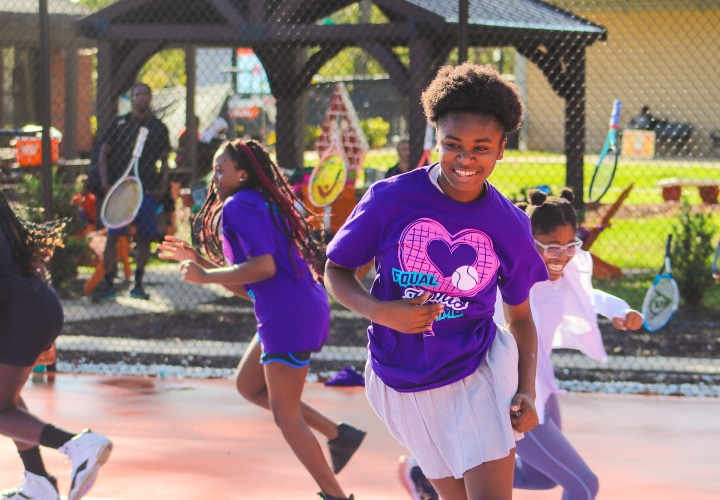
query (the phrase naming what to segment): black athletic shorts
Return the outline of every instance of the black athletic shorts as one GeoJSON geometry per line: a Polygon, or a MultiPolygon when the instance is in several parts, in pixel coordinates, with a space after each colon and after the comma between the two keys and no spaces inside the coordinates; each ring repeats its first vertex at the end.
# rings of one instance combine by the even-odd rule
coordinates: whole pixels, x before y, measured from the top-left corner
{"type": "Polygon", "coordinates": [[[64,319],[62,305],[54,289],[44,284],[21,290],[0,304],[0,363],[21,366],[33,366],[41,352],[50,347],[62,330],[64,319]]]}

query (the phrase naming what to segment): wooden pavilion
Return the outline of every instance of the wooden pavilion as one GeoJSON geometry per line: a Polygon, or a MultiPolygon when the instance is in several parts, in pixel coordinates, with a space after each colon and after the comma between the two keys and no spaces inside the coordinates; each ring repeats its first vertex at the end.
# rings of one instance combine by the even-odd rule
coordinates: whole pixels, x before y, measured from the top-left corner
{"type": "Polygon", "coordinates": [[[412,158],[418,160],[422,150],[425,123],[419,96],[448,55],[458,44],[458,30],[463,27],[469,47],[511,46],[541,69],[556,93],[565,100],[565,150],[567,157],[567,183],[579,193],[583,192],[583,157],[585,146],[585,51],[589,45],[606,38],[606,29],[539,0],[469,0],[467,26],[460,24],[459,2],[451,0],[371,0],[389,21],[378,24],[326,24],[321,20],[358,0],[122,0],[78,21],[78,34],[98,41],[98,77],[97,108],[99,128],[105,126],[116,114],[118,97],[130,87],[142,66],[158,51],[172,47],[185,47],[187,51],[188,118],[194,115],[195,47],[251,47],[263,63],[277,104],[277,162],[284,166],[301,166],[304,140],[303,95],[313,77],[323,65],[345,48],[358,46],[378,61],[388,73],[394,86],[409,99],[409,130],[412,158]],[[395,47],[408,47],[410,65],[405,65],[394,51],[395,47]]]}

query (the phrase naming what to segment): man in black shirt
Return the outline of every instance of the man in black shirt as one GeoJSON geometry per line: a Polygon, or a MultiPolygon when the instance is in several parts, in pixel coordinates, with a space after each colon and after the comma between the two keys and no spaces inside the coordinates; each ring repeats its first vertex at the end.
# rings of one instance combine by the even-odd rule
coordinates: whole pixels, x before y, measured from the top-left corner
{"type": "MultiPolygon", "coordinates": [[[[156,211],[158,201],[168,189],[169,169],[167,161],[170,148],[168,129],[151,111],[152,96],[150,87],[143,83],[136,83],[131,89],[132,111],[113,120],[101,139],[98,161],[98,168],[103,192],[106,193],[122,174],[130,163],[134,146],[140,127],[146,127],[149,131],[139,162],[139,175],[143,186],[144,194],[142,205],[133,223],[135,227],[135,258],[136,264],[135,285],[129,294],[133,297],[148,300],[149,296],[143,287],[144,270],[150,255],[150,242],[157,237],[156,211]],[[159,160],[161,164],[159,172],[157,165],[159,160]]],[[[117,270],[117,242],[119,236],[127,234],[127,227],[118,229],[108,230],[107,241],[104,251],[105,282],[93,296],[93,301],[97,302],[113,299],[115,295],[113,283],[117,270]]],[[[102,200],[98,200],[99,207],[102,200]]]]}

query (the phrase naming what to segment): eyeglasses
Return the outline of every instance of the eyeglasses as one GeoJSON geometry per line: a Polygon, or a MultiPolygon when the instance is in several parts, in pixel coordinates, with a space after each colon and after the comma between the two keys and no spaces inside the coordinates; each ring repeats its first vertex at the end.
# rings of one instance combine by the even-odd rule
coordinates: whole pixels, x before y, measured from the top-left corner
{"type": "Polygon", "coordinates": [[[560,257],[564,250],[566,256],[571,257],[575,255],[582,244],[582,241],[578,240],[575,240],[567,245],[562,246],[558,245],[546,245],[542,243],[535,239],[535,244],[543,249],[544,256],[547,258],[556,258],[560,257]]]}

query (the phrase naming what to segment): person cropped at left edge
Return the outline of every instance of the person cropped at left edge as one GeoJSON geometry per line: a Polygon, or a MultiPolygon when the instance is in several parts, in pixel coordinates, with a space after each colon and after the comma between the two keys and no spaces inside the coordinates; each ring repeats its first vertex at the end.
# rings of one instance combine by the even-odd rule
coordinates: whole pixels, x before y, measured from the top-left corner
{"type": "MultiPolygon", "coordinates": [[[[150,256],[150,244],[158,235],[156,213],[158,202],[168,189],[169,178],[168,155],[170,148],[168,129],[151,111],[152,93],[150,87],[143,83],[136,83],[131,90],[132,111],[113,120],[101,139],[98,167],[103,192],[107,193],[130,163],[135,142],[141,127],[148,127],[148,135],[139,162],[139,174],[144,193],[143,202],[133,224],[135,228],[135,262],[136,266],[134,286],[130,293],[132,297],[148,300],[150,295],[144,290],[143,281],[145,268],[150,256]],[[156,165],[160,161],[160,170],[156,165]]],[[[117,272],[117,243],[119,236],[127,234],[128,227],[107,230],[107,241],[103,255],[105,272],[104,283],[93,295],[93,301],[98,302],[114,299],[115,295],[114,282],[117,272]]],[[[98,200],[98,206],[102,206],[102,200],[98,200]]]]}
{"type": "Polygon", "coordinates": [[[21,394],[38,356],[52,345],[62,329],[64,318],[62,305],[55,291],[45,280],[42,269],[55,247],[62,242],[62,225],[57,223],[33,224],[20,218],[10,206],[0,189],[0,434],[12,438],[24,467],[23,480],[19,486],[0,492],[0,499],[14,499],[60,500],[56,478],[46,470],[39,446],[55,449],[68,456],[72,462],[70,478],[69,500],[78,500],[88,493],[96,479],[100,468],[108,460],[113,444],[105,436],[87,431],[73,432],[45,422],[30,412],[21,394]]]}
{"type": "MultiPolygon", "coordinates": [[[[236,381],[237,390],[247,401],[272,412],[276,424],[289,446],[321,490],[320,495],[325,500],[353,499],[345,494],[336,477],[363,441],[366,432],[344,423],[336,423],[301,400],[312,353],[320,350],[329,336],[330,308],[327,293],[319,281],[324,257],[323,246],[311,236],[313,228],[300,213],[299,202],[284,176],[258,142],[236,140],[221,147],[216,157],[212,189],[194,224],[209,261],[188,243],[175,237],[166,237],[160,248],[162,258],[181,261],[180,270],[184,281],[199,284],[219,284],[239,296],[252,301],[258,322],[257,331],[238,366],[236,381]],[[311,428],[327,437],[332,465],[331,469],[311,428]]],[[[287,498],[302,498],[297,492],[287,498]]]]}

